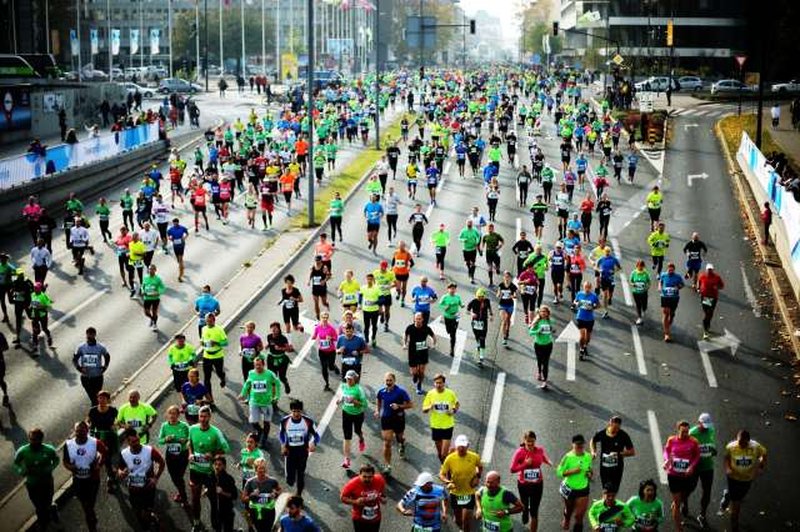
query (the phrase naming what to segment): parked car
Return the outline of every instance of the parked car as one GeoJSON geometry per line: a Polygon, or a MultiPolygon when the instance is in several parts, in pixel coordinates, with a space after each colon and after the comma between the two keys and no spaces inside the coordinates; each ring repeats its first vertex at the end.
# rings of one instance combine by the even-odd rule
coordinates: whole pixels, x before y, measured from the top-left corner
{"type": "MultiPolygon", "coordinates": [[[[108,74],[100,70],[85,68],[80,71],[80,77],[82,81],[108,81],[108,74]]],[[[71,81],[77,81],[79,77],[77,71],[69,71],[64,74],[64,79],[71,81]]]]}
{"type": "Polygon", "coordinates": [[[158,92],[165,94],[174,92],[183,93],[195,93],[203,90],[200,85],[178,78],[165,78],[160,81],[158,89],[158,92]]]}
{"type": "Polygon", "coordinates": [[[782,94],[790,92],[800,92],[800,80],[795,79],[788,82],[782,83],[778,83],[772,84],[771,89],[772,92],[782,94]]]}
{"type": "Polygon", "coordinates": [[[652,76],[649,78],[639,82],[634,85],[638,92],[646,92],[650,91],[657,92],[665,92],[670,83],[670,78],[672,82],[672,91],[678,91],[682,87],[676,78],[671,78],[668,76],[652,76]]]}
{"type": "Polygon", "coordinates": [[[733,94],[743,92],[752,92],[753,89],[738,80],[732,79],[723,79],[711,84],[710,94],[733,94]]]}
{"type": "Polygon", "coordinates": [[[155,94],[154,89],[146,87],[130,82],[123,82],[119,84],[125,89],[127,93],[134,94],[137,90],[145,98],[152,98],[155,94]]]}
{"type": "Polygon", "coordinates": [[[682,91],[689,91],[694,92],[699,91],[703,89],[703,83],[702,79],[696,76],[681,76],[678,80],[680,87],[682,91]]]}

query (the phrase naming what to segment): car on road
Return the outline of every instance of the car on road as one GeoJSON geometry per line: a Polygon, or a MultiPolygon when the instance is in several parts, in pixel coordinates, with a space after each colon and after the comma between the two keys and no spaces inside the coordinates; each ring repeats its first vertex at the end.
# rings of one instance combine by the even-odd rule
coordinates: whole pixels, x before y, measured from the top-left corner
{"type": "Polygon", "coordinates": [[[794,79],[788,82],[772,84],[771,88],[771,92],[781,94],[791,92],[800,92],[800,80],[794,79]]]}
{"type": "Polygon", "coordinates": [[[749,86],[738,80],[732,79],[723,79],[711,84],[710,94],[733,94],[745,92],[752,92],[752,87],[749,86]]]}
{"type": "Polygon", "coordinates": [[[682,91],[689,91],[694,92],[702,90],[704,85],[702,79],[696,76],[683,76],[678,78],[678,82],[682,91]]]}
{"type": "Polygon", "coordinates": [[[635,84],[635,89],[639,92],[647,92],[651,91],[656,92],[665,92],[670,84],[670,78],[673,92],[680,90],[681,86],[679,82],[675,77],[671,78],[668,76],[652,76],[635,84]]]}
{"type": "Polygon", "coordinates": [[[145,98],[152,98],[155,94],[155,90],[151,88],[146,87],[130,82],[124,82],[119,84],[125,89],[127,93],[134,94],[137,90],[145,98]]]}
{"type": "Polygon", "coordinates": [[[174,92],[181,93],[194,93],[202,91],[202,87],[200,85],[178,78],[165,78],[160,81],[158,89],[158,92],[165,94],[174,92]]]}

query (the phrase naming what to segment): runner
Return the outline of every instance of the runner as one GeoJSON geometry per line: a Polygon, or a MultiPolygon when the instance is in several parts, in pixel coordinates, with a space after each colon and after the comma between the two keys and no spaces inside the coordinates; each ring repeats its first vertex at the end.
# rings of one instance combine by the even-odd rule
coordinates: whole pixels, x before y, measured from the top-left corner
{"type": "Polygon", "coordinates": [[[273,414],[272,406],[280,397],[280,386],[277,376],[270,370],[265,368],[265,360],[258,356],[254,361],[254,368],[248,374],[238,398],[240,402],[248,404],[249,408],[248,420],[257,436],[259,446],[263,449],[267,448],[270,429],[270,422],[273,414]]]}
{"type": "Polygon", "coordinates": [[[542,465],[553,466],[543,447],[536,445],[537,438],[535,432],[527,431],[523,435],[521,444],[512,457],[510,464],[510,472],[518,474],[517,483],[520,500],[522,504],[522,521],[523,525],[529,524],[529,532],[537,532],[539,508],[543,492],[543,484],[542,465]]]}
{"type": "MultiPolygon", "coordinates": [[[[391,293],[385,295],[383,289],[375,283],[376,274],[366,274],[366,284],[361,286],[359,294],[364,320],[364,340],[365,344],[369,342],[370,338],[370,330],[372,330],[372,346],[377,347],[377,340],[378,324],[379,316],[384,322],[384,331],[388,331],[388,309],[391,303],[391,293]],[[379,312],[382,306],[385,308],[385,316],[379,312]],[[386,302],[387,297],[389,302],[386,302]]],[[[382,275],[386,262],[382,260],[380,269],[376,275],[382,275]]],[[[394,273],[391,274],[393,279],[394,273]]]]}
{"type": "Polygon", "coordinates": [[[607,487],[612,493],[617,493],[622,480],[625,458],[635,456],[636,452],[631,439],[627,432],[621,429],[622,419],[620,415],[613,415],[605,428],[595,433],[590,443],[590,448],[593,460],[600,457],[600,478],[604,491],[607,487]]]}
{"type": "Polygon", "coordinates": [[[636,308],[637,318],[635,322],[637,326],[643,324],[643,317],[647,310],[648,302],[648,292],[651,282],[650,274],[646,269],[644,260],[638,259],[635,268],[631,273],[629,278],[632,294],[636,308]]]}
{"type": "Polygon", "coordinates": [[[451,452],[444,458],[439,474],[439,479],[444,483],[450,495],[450,506],[453,510],[457,527],[464,532],[471,532],[473,515],[476,507],[476,489],[483,471],[483,466],[479,455],[469,449],[469,439],[463,434],[456,437],[454,442],[455,452],[451,452]]]}
{"type": "Polygon", "coordinates": [[[221,310],[219,302],[211,293],[211,289],[209,285],[204,285],[201,293],[195,301],[194,309],[198,314],[198,334],[202,339],[202,331],[205,326],[206,320],[206,316],[210,313],[216,316],[220,314],[221,310]]]}
{"type": "Polygon", "coordinates": [[[414,210],[407,221],[412,225],[412,237],[415,247],[414,256],[421,256],[421,247],[424,230],[424,226],[429,223],[427,216],[422,211],[422,206],[418,203],[414,206],[414,210]]]}
{"type": "Polygon", "coordinates": [[[385,493],[386,483],[384,478],[376,472],[372,465],[365,464],[360,467],[358,475],[349,480],[342,489],[340,495],[341,502],[352,507],[351,516],[355,532],[379,532],[381,521],[381,505],[385,504],[387,499],[385,493]]]}
{"type": "Polygon", "coordinates": [[[85,221],[81,218],[75,218],[75,225],[70,232],[70,248],[72,252],[73,262],[78,267],[78,275],[83,275],[85,267],[85,259],[84,254],[87,249],[93,254],[95,253],[90,243],[89,233],[85,226],[85,221]]]}
{"type": "Polygon", "coordinates": [[[487,207],[489,214],[489,220],[492,222],[496,221],[496,217],[497,207],[499,201],[500,195],[500,191],[499,186],[495,180],[492,181],[487,188],[485,195],[487,202],[487,207]]]}
{"type": "Polygon", "coordinates": [[[537,365],[536,380],[541,381],[540,388],[545,390],[548,385],[549,363],[553,348],[553,339],[554,331],[550,309],[547,305],[543,305],[538,308],[538,313],[531,323],[528,333],[534,340],[534,351],[536,358],[537,365]]]}
{"type": "Polygon", "coordinates": [[[258,189],[260,200],[261,215],[263,226],[262,231],[267,231],[268,227],[273,227],[273,217],[275,201],[278,191],[278,184],[276,180],[272,179],[267,176],[258,185],[258,189]]]}
{"type": "Polygon", "coordinates": [[[337,296],[340,300],[342,304],[343,310],[347,310],[356,311],[358,307],[358,298],[361,287],[360,283],[355,279],[353,270],[345,270],[345,278],[338,287],[337,296]]]}
{"type": "Polygon", "coordinates": [[[593,291],[590,281],[583,282],[583,291],[578,293],[575,298],[571,308],[576,311],[576,323],[580,333],[580,339],[579,343],[580,349],[580,360],[584,360],[588,355],[588,348],[595,320],[594,310],[600,305],[599,299],[593,291]]]}
{"type": "Polygon", "coordinates": [[[570,523],[574,520],[573,530],[582,530],[582,524],[587,510],[590,490],[589,483],[593,475],[592,466],[592,458],[590,454],[585,452],[585,438],[581,435],[575,435],[572,439],[572,449],[562,457],[556,471],[558,476],[564,478],[559,487],[559,492],[564,502],[563,516],[561,522],[561,528],[569,531],[570,523]]]}
{"type": "Polygon", "coordinates": [[[217,496],[214,484],[213,461],[218,456],[222,456],[230,450],[228,442],[221,430],[210,423],[212,415],[210,406],[202,406],[198,414],[198,423],[191,426],[189,432],[188,449],[190,458],[189,471],[189,478],[191,494],[192,522],[192,532],[198,532],[204,529],[201,523],[201,497],[204,493],[209,500],[211,523],[213,528],[217,527],[219,522],[217,496]]]}
{"type": "Polygon", "coordinates": [[[342,467],[348,471],[351,466],[351,443],[354,431],[358,438],[358,449],[360,453],[365,453],[366,445],[362,429],[365,416],[363,416],[369,405],[367,397],[364,390],[358,382],[360,375],[355,371],[351,369],[345,372],[344,379],[340,386],[341,394],[336,403],[342,407],[343,455],[342,467]]]}
{"type": "Polygon", "coordinates": [[[229,530],[233,530],[233,524],[235,516],[234,509],[234,502],[237,498],[238,492],[234,478],[226,472],[227,461],[225,457],[220,455],[214,458],[213,467],[213,488],[216,492],[217,504],[218,529],[224,531],[229,530]]]}
{"type": "Polygon", "coordinates": [[[445,223],[441,223],[438,230],[431,235],[430,240],[435,249],[435,266],[439,274],[439,279],[444,281],[445,277],[444,271],[446,251],[450,241],[450,233],[446,229],[445,223]]]}
{"type": "Polygon", "coordinates": [[[164,452],[166,467],[172,482],[178,491],[172,496],[172,500],[179,503],[188,510],[189,501],[184,476],[189,463],[189,454],[186,446],[189,438],[189,425],[179,419],[181,409],[175,405],[167,407],[166,420],[160,427],[158,438],[158,444],[164,446],[164,452]]]}
{"type": "Polygon", "coordinates": [[[413,518],[412,531],[425,530],[432,532],[440,532],[447,519],[448,509],[448,498],[446,490],[441,486],[434,483],[434,476],[430,473],[423,470],[417,477],[412,488],[406,492],[402,499],[397,504],[396,509],[402,514],[413,518]]]}
{"type": "Polygon", "coordinates": [[[133,429],[127,429],[122,436],[129,446],[121,451],[121,463],[118,469],[118,479],[127,482],[130,502],[140,526],[144,529],[159,526],[159,521],[154,512],[156,489],[157,484],[166,467],[165,460],[158,450],[150,445],[143,444],[138,433],[133,429]]]}
{"type": "Polygon", "coordinates": [[[519,276],[524,269],[524,265],[525,261],[534,249],[533,245],[527,238],[527,233],[524,231],[520,231],[517,240],[512,247],[512,252],[516,257],[517,275],[519,276]]]}
{"type": "Polygon", "coordinates": [[[139,233],[133,232],[128,245],[128,262],[126,266],[128,274],[130,297],[132,299],[136,297],[137,287],[140,292],[144,274],[144,260],[147,250],[147,246],[142,240],[141,242],[139,233]],[[135,278],[134,274],[138,277],[139,285],[135,285],[135,278]]]}
{"type": "Polygon", "coordinates": [[[486,290],[483,288],[478,288],[476,292],[475,297],[467,306],[467,312],[471,312],[471,326],[477,345],[476,354],[478,358],[478,366],[483,367],[485,357],[486,343],[489,321],[493,321],[493,313],[490,302],[486,297],[486,290]]]}
{"type": "MultiPolygon", "coordinates": [[[[29,256],[34,275],[34,282],[39,282],[44,283],[48,273],[53,264],[53,258],[51,253],[46,246],[46,241],[42,238],[37,238],[36,244],[30,251],[29,256]]],[[[5,300],[5,292],[0,296],[5,300]]],[[[6,301],[3,301],[4,306],[6,301]]]]}
{"type": "Polygon", "coordinates": [[[468,218],[466,222],[466,227],[462,229],[459,235],[459,240],[462,245],[463,258],[467,267],[468,275],[472,284],[475,284],[475,279],[476,257],[477,253],[481,253],[480,246],[482,238],[480,233],[477,229],[473,227],[473,220],[468,218]]]}
{"type": "Polygon", "coordinates": [[[677,434],[669,437],[663,450],[663,456],[664,460],[663,467],[667,472],[669,486],[672,498],[671,507],[671,514],[676,532],[683,532],[683,522],[681,508],[688,500],[688,496],[692,489],[692,480],[695,473],[695,469],[700,459],[700,448],[697,440],[689,435],[690,425],[688,421],[680,421],[677,425],[677,434]]]}
{"type": "Polygon", "coordinates": [[[400,457],[404,459],[406,455],[405,448],[405,411],[414,407],[410,397],[405,389],[396,384],[396,376],[392,372],[387,372],[384,377],[385,385],[377,393],[377,400],[374,413],[374,417],[380,420],[383,443],[383,456],[384,462],[381,468],[384,475],[391,475],[392,440],[396,440],[398,444],[400,457]]]}
{"type": "Polygon", "coordinates": [[[447,287],[447,292],[440,300],[438,305],[442,313],[443,320],[445,325],[445,329],[450,339],[450,356],[455,357],[455,347],[457,336],[459,317],[461,310],[464,306],[460,296],[456,292],[457,284],[451,281],[447,287]]]}
{"type": "Polygon", "coordinates": [[[429,324],[431,303],[438,301],[438,296],[436,292],[428,283],[428,279],[425,275],[420,278],[420,284],[414,287],[411,292],[411,297],[414,304],[413,307],[414,314],[418,313],[422,314],[423,320],[423,324],[425,325],[429,324]]]}
{"type": "Polygon", "coordinates": [[[377,195],[372,195],[369,202],[364,207],[363,211],[365,218],[367,221],[367,231],[368,249],[372,250],[374,255],[377,255],[378,235],[379,237],[380,221],[384,214],[383,206],[379,203],[377,195]]]}
{"type": "Polygon", "coordinates": [[[411,269],[414,265],[414,260],[411,254],[407,250],[405,241],[398,241],[398,249],[393,255],[391,263],[393,272],[396,280],[396,291],[395,296],[400,302],[401,307],[405,307],[405,299],[407,291],[407,285],[411,269]]]}
{"type": "Polygon", "coordinates": [[[305,473],[309,454],[314,452],[320,441],[320,436],[313,420],[303,412],[303,402],[295,399],[290,402],[289,406],[290,414],[283,417],[279,425],[279,438],[281,445],[281,453],[284,457],[284,461],[287,483],[289,487],[297,486],[295,494],[299,496],[303,492],[305,484],[305,473]]]}
{"type": "Polygon", "coordinates": [[[610,199],[607,194],[601,194],[600,199],[597,203],[596,210],[599,215],[599,238],[608,238],[608,234],[611,216],[613,211],[610,199]]]}
{"type": "Polygon", "coordinates": [[[482,238],[481,242],[477,248],[479,255],[485,251],[489,280],[489,288],[494,287],[494,274],[500,275],[500,251],[503,247],[505,242],[502,236],[495,232],[495,227],[494,223],[489,223],[487,227],[487,233],[482,238]]]}
{"type": "Polygon", "coordinates": [[[687,280],[691,279],[692,283],[692,289],[696,290],[698,280],[697,278],[700,273],[703,261],[704,255],[709,252],[704,242],[700,241],[698,232],[693,232],[691,239],[684,245],[683,252],[687,259],[686,264],[686,272],[684,278],[687,280]]]}
{"type": "Polygon", "coordinates": [[[389,187],[389,190],[384,199],[384,210],[386,215],[387,227],[387,247],[394,247],[393,238],[397,238],[397,224],[400,200],[393,187],[389,187]]]}
{"type": "Polygon", "coordinates": [[[183,400],[182,410],[184,411],[186,421],[191,424],[197,423],[200,408],[205,405],[211,405],[213,400],[204,384],[200,381],[198,368],[193,368],[188,371],[187,376],[188,380],[181,386],[181,396],[183,400]]]}
{"type": "Polygon", "coordinates": [[[416,391],[417,395],[424,395],[423,385],[425,374],[425,369],[429,360],[429,346],[427,338],[431,337],[433,346],[436,347],[436,338],[433,332],[425,322],[424,315],[422,312],[415,312],[414,316],[413,323],[406,328],[403,339],[402,348],[408,350],[408,363],[412,377],[412,379],[416,386],[416,391]]]}
{"type": "Polygon", "coordinates": [[[246,482],[242,490],[241,497],[247,506],[249,521],[256,532],[267,532],[272,530],[276,514],[275,506],[278,497],[282,491],[278,481],[268,475],[268,461],[264,458],[257,458],[253,463],[255,475],[246,482]]]}
{"type": "Polygon", "coordinates": [[[725,288],[724,280],[715,272],[713,264],[707,262],[705,272],[700,274],[697,280],[697,287],[701,300],[701,306],[704,315],[703,320],[703,340],[709,340],[711,332],[711,324],[713,316],[719,297],[719,291],[725,288]]]}
{"type": "MultiPolygon", "coordinates": [[[[289,383],[287,374],[290,362],[288,354],[295,351],[294,347],[289,341],[287,337],[282,334],[279,322],[272,322],[269,326],[270,332],[266,337],[267,349],[266,364],[267,368],[279,378],[285,390],[286,394],[291,394],[291,387],[289,383]]],[[[273,406],[277,400],[277,397],[273,397],[273,406]]]]}
{"type": "Polygon", "coordinates": [[[710,502],[714,473],[714,459],[717,455],[716,444],[716,433],[711,416],[707,413],[701,413],[698,418],[697,424],[689,430],[689,435],[697,440],[700,446],[700,459],[698,463],[692,489],[687,496],[684,515],[688,514],[688,498],[700,482],[701,487],[700,512],[697,516],[697,520],[702,529],[708,528],[707,511],[710,502]]]}
{"type": "Polygon", "coordinates": [[[263,358],[262,352],[264,348],[263,340],[259,335],[255,333],[256,325],[254,321],[249,321],[244,324],[245,333],[240,336],[239,341],[240,347],[241,365],[243,380],[246,380],[250,371],[254,369],[254,360],[257,358],[263,358]]]}
{"type": "Polygon", "coordinates": [[[646,205],[649,214],[651,231],[656,231],[656,228],[660,225],[661,211],[663,203],[663,195],[658,186],[656,184],[646,198],[646,205]]]}
{"type": "Polygon", "coordinates": [[[277,303],[281,306],[284,325],[287,334],[291,334],[292,328],[299,332],[303,332],[304,328],[300,322],[299,313],[299,304],[304,302],[303,296],[299,290],[295,285],[295,279],[293,275],[287,274],[284,278],[284,286],[281,290],[281,300],[277,303]]]}
{"type": "Polygon", "coordinates": [[[449,444],[452,439],[453,430],[455,423],[454,417],[461,407],[456,394],[450,389],[445,387],[446,377],[440,373],[433,377],[434,388],[428,391],[423,401],[422,410],[423,414],[430,414],[429,422],[432,434],[432,439],[435,445],[439,461],[443,463],[450,450],[449,444]]]}
{"type": "Polygon", "coordinates": [[[202,360],[203,376],[203,381],[213,404],[213,395],[211,377],[215,371],[220,380],[220,387],[224,388],[226,384],[226,376],[224,368],[225,347],[228,345],[227,335],[222,327],[216,324],[216,314],[210,312],[205,315],[205,327],[203,327],[201,337],[201,343],[203,350],[202,360]]]}
{"type": "Polygon", "coordinates": [[[426,180],[430,201],[430,205],[435,206],[436,204],[436,197],[437,187],[440,181],[442,173],[442,168],[432,165],[426,169],[426,180]]]}
{"type": "Polygon", "coordinates": [[[97,342],[97,333],[95,327],[88,327],[85,332],[86,341],[77,347],[72,360],[73,365],[81,376],[81,384],[88,396],[92,406],[97,405],[97,394],[103,388],[104,374],[110,364],[110,356],[105,346],[97,342]]]}
{"type": "Polygon", "coordinates": [[[48,346],[53,347],[53,341],[51,333],[48,327],[49,314],[53,303],[49,296],[44,291],[45,285],[41,282],[35,282],[33,292],[30,296],[30,307],[27,312],[31,319],[32,332],[31,339],[31,346],[34,352],[34,356],[38,356],[38,345],[40,332],[44,332],[47,339],[48,346]]]}
{"type": "Polygon", "coordinates": [[[318,348],[318,354],[323,378],[325,385],[323,391],[332,391],[329,384],[329,371],[334,371],[338,376],[340,372],[335,363],[336,351],[336,345],[338,338],[337,330],[329,323],[329,312],[323,311],[319,322],[315,326],[312,335],[312,340],[317,340],[318,348]]]}
{"type": "Polygon", "coordinates": [[[641,482],[639,486],[638,496],[633,496],[628,500],[626,504],[633,515],[634,521],[632,529],[637,532],[655,532],[664,520],[664,510],[662,501],[657,496],[657,486],[655,481],[650,478],[641,482]]]}
{"type": "MultiPolygon", "coordinates": [[[[190,203],[192,206],[194,213],[194,217],[195,233],[199,233],[200,221],[200,217],[201,215],[205,223],[206,232],[210,230],[207,212],[207,200],[208,194],[204,185],[195,182],[189,186],[191,191],[190,198],[190,203]]],[[[133,226],[131,222],[131,230],[133,226]]]]}
{"type": "Polygon", "coordinates": [[[482,521],[484,530],[494,530],[502,532],[509,532],[515,530],[511,515],[523,512],[524,508],[522,503],[513,492],[500,485],[501,478],[499,473],[495,471],[490,471],[486,474],[485,485],[479,488],[475,494],[476,504],[475,518],[482,521]]]}
{"type": "Polygon", "coordinates": [[[511,274],[508,270],[503,273],[503,279],[499,284],[495,294],[498,298],[498,307],[500,311],[501,322],[500,333],[502,336],[502,345],[508,348],[508,341],[511,319],[514,312],[518,290],[517,286],[513,283],[511,274]]]}
{"type": "Polygon", "coordinates": [[[145,267],[149,267],[151,265],[153,257],[160,241],[160,237],[158,231],[152,229],[150,222],[146,221],[143,225],[142,229],[140,233],[140,238],[145,245],[146,251],[144,257],[144,263],[145,267]]]}
{"type": "Polygon", "coordinates": [[[615,285],[615,274],[622,269],[619,261],[612,253],[612,249],[607,246],[603,249],[604,255],[596,261],[596,267],[599,273],[599,282],[603,297],[602,303],[603,305],[603,318],[608,318],[609,314],[608,310],[612,303],[612,299],[615,285]]]}
{"type": "Polygon", "coordinates": [[[675,264],[670,262],[667,266],[667,271],[659,275],[659,289],[661,296],[662,322],[664,337],[664,342],[671,342],[671,327],[674,320],[679,301],[679,292],[684,286],[683,280],[681,276],[675,272],[675,264]]]}
{"type": "Polygon", "coordinates": [[[87,418],[90,428],[90,434],[94,437],[103,442],[107,451],[106,457],[103,463],[106,470],[107,480],[107,489],[108,493],[113,493],[116,482],[114,463],[119,452],[119,440],[115,426],[118,410],[114,407],[110,405],[110,393],[102,389],[97,395],[97,405],[91,407],[88,413],[87,418]]]}
{"type": "Polygon", "coordinates": [[[161,279],[157,274],[157,269],[155,265],[151,264],[148,269],[148,275],[144,276],[141,285],[141,291],[143,299],[143,307],[145,316],[149,319],[149,326],[154,332],[158,332],[158,311],[161,297],[167,289],[161,279]]]}
{"type": "Polygon", "coordinates": [[[314,522],[310,517],[303,512],[303,500],[301,496],[293,495],[288,498],[286,505],[287,514],[280,518],[279,522],[282,532],[320,532],[320,528],[314,522]]]}
{"type": "Polygon", "coordinates": [[[724,459],[725,472],[727,477],[727,488],[724,492],[720,505],[720,513],[724,514],[725,510],[730,509],[731,532],[740,532],[739,519],[742,502],[755,479],[763,474],[767,464],[767,449],[758,442],[751,439],[749,431],[743,429],[737,432],[736,439],[726,444],[724,459]]]}
{"type": "MultiPolygon", "coordinates": [[[[523,208],[527,205],[527,201],[529,186],[532,179],[532,176],[528,169],[527,165],[522,165],[522,169],[518,173],[516,178],[518,191],[519,195],[518,200],[518,206],[523,208]]],[[[463,178],[463,171],[462,176],[463,178]]]]}
{"type": "Polygon", "coordinates": [[[187,239],[189,235],[188,229],[180,224],[180,220],[177,218],[173,218],[172,224],[167,230],[167,237],[172,244],[176,260],[178,264],[178,281],[183,283],[184,277],[185,267],[184,263],[185,245],[187,239]]]}
{"type": "MultiPolygon", "coordinates": [[[[311,286],[315,315],[318,321],[320,317],[320,304],[322,304],[329,312],[330,308],[327,297],[327,283],[331,276],[330,266],[325,264],[323,255],[317,254],[314,258],[314,262],[310,269],[307,286],[311,286]]],[[[295,330],[299,326],[295,323],[295,330]]]]}
{"type": "Polygon", "coordinates": [[[33,428],[27,434],[28,442],[17,449],[14,456],[13,465],[14,472],[18,475],[25,477],[25,486],[30,500],[35,510],[37,518],[37,525],[45,531],[52,519],[57,516],[53,508],[54,482],[52,472],[60,465],[56,450],[52,445],[44,443],[44,432],[39,428],[33,428]]]}
{"type": "Polygon", "coordinates": [[[618,530],[630,527],[634,524],[635,520],[634,516],[627,504],[621,501],[616,499],[616,491],[613,486],[604,484],[603,489],[603,498],[599,500],[594,501],[589,510],[589,519],[591,527],[595,530],[618,530]]]}

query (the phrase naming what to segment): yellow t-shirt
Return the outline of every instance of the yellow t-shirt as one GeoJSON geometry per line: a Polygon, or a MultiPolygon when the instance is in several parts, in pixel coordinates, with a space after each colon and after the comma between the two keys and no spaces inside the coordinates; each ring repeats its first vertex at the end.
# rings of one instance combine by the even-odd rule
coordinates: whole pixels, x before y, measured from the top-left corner
{"type": "Polygon", "coordinates": [[[447,456],[442,465],[440,472],[441,476],[450,478],[455,487],[449,492],[453,495],[460,496],[471,495],[476,490],[472,485],[472,481],[478,474],[477,469],[480,464],[480,457],[477,453],[468,450],[465,456],[459,456],[458,452],[453,452],[447,456]]]}
{"type": "Polygon", "coordinates": [[[734,440],[727,445],[725,452],[726,456],[730,457],[730,463],[732,471],[729,477],[739,481],[751,481],[756,477],[760,457],[765,457],[767,453],[766,448],[754,440],[750,440],[749,445],[744,448],[740,447],[738,441],[734,440]]]}
{"type": "Polygon", "coordinates": [[[454,427],[455,422],[454,417],[451,413],[455,408],[458,401],[456,394],[448,388],[445,388],[443,392],[439,392],[434,388],[427,392],[423,402],[423,409],[430,409],[430,427],[433,429],[446,429],[454,427]]]}
{"type": "Polygon", "coordinates": [[[360,284],[355,278],[349,281],[343,280],[339,286],[339,290],[342,294],[342,305],[358,305],[358,296],[360,288],[360,284]]]}

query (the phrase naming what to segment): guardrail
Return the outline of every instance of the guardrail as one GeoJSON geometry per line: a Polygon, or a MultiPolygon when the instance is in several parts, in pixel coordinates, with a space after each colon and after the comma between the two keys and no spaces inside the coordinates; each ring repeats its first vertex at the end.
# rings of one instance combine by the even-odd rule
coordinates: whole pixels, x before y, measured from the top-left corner
{"type": "Polygon", "coordinates": [[[159,123],[151,123],[92,138],[86,139],[74,144],[60,144],[52,147],[48,147],[44,156],[28,153],[0,160],[0,191],[7,190],[55,173],[93,164],[132,151],[159,140],[159,123]]]}

